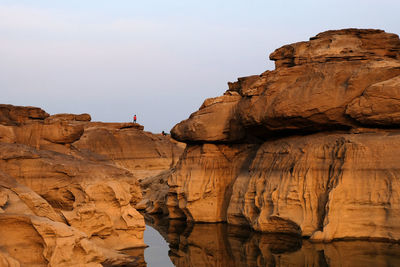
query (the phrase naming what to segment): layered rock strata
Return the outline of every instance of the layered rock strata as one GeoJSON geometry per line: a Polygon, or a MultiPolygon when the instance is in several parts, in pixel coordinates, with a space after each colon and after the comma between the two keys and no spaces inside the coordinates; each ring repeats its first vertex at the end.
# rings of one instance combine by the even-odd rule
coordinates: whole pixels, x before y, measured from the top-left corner
{"type": "MultiPolygon", "coordinates": [[[[175,163],[182,149],[176,141],[172,141],[167,137],[144,132],[141,125],[134,123],[109,123],[91,122],[90,114],[58,114],[51,116],[40,108],[0,105],[0,221],[2,237],[0,244],[0,260],[10,264],[35,265],[67,266],[78,265],[82,266],[121,265],[144,266],[143,249],[127,254],[119,254],[116,250],[145,247],[143,236],[145,225],[143,217],[134,207],[144,199],[139,181],[145,178],[167,172],[175,163]],[[21,249],[14,250],[15,245],[21,249]],[[24,234],[27,238],[22,240],[24,234]]],[[[143,208],[154,209],[153,201],[160,201],[147,191],[148,199],[143,208]]],[[[165,178],[156,181],[160,184],[166,184],[165,178]]]]}
{"type": "Polygon", "coordinates": [[[111,162],[121,168],[129,170],[141,184],[143,200],[134,207],[150,213],[167,213],[166,204],[166,198],[168,191],[167,180],[171,172],[183,151],[185,145],[175,141],[168,136],[159,135],[144,131],[133,123],[106,123],[92,122],[84,125],[84,132],[80,139],[72,144],[73,149],[72,154],[78,157],[88,158],[103,163],[111,162]]]}
{"type": "Polygon", "coordinates": [[[206,100],[199,110],[173,128],[171,132],[174,138],[189,144],[169,181],[168,209],[172,218],[185,218],[190,221],[213,222],[226,221],[231,224],[246,225],[258,231],[286,233],[310,237],[315,240],[325,240],[356,238],[400,240],[400,230],[397,224],[400,205],[400,166],[398,159],[400,105],[398,98],[400,87],[400,41],[397,35],[378,30],[346,29],[321,33],[307,41],[283,46],[269,56],[276,64],[275,70],[249,77],[239,78],[237,82],[228,84],[229,88],[223,96],[206,100]]]}
{"type": "Polygon", "coordinates": [[[111,161],[120,167],[127,169],[140,179],[151,176],[157,175],[164,171],[169,169],[175,165],[183,151],[183,147],[172,141],[169,137],[150,133],[136,128],[134,123],[106,123],[92,122],[84,125],[84,134],[76,141],[72,145],[82,153],[87,153],[89,158],[93,154],[103,156],[103,158],[97,158],[97,160],[111,161]]]}
{"type": "Polygon", "coordinates": [[[68,226],[65,222],[65,218],[59,213],[43,198],[28,187],[18,183],[15,179],[0,171],[0,231],[1,235],[0,246],[0,260],[1,266],[70,266],[74,265],[85,266],[103,266],[102,264],[116,265],[129,264],[136,266],[137,259],[116,252],[98,245],[90,240],[88,235],[74,227],[68,226]]]}
{"type": "Polygon", "coordinates": [[[62,214],[68,224],[83,231],[93,240],[110,248],[119,249],[130,247],[145,246],[142,239],[144,228],[144,222],[142,217],[132,206],[141,199],[141,191],[137,182],[129,172],[115,167],[77,159],[57,152],[38,150],[24,145],[0,143],[0,170],[14,177],[18,182],[27,186],[41,196],[57,210],[62,214]]]}

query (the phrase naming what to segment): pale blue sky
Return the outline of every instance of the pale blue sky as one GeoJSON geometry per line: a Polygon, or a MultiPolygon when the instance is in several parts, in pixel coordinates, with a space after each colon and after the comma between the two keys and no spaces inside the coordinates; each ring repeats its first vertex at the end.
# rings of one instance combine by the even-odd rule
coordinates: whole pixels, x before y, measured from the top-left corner
{"type": "Polygon", "coordinates": [[[321,31],[351,27],[383,29],[388,32],[400,34],[400,0],[316,1],[271,1],[249,0],[160,1],[150,0],[143,1],[127,0],[30,0],[0,0],[0,77],[1,103],[37,106],[41,107],[51,114],[63,112],[74,113],[91,113],[93,120],[110,121],[130,121],[133,114],[138,114],[138,122],[144,125],[146,130],[155,132],[168,131],[173,125],[186,118],[199,107],[205,98],[221,95],[227,88],[227,82],[243,76],[257,74],[274,67],[268,56],[273,50],[285,44],[305,40],[321,31]]]}

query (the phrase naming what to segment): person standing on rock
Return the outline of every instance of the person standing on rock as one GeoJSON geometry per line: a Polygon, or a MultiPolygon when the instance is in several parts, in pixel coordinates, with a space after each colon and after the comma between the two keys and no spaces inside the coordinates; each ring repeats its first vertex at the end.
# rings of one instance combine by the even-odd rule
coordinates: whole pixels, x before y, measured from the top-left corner
{"type": "Polygon", "coordinates": [[[133,117],[133,122],[136,123],[137,118],[136,113],[133,117]]]}

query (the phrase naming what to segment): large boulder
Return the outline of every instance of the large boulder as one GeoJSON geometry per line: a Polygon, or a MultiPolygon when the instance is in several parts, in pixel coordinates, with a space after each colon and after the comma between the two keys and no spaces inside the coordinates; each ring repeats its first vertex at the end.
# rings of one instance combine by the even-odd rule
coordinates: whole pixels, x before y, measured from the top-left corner
{"type": "Polygon", "coordinates": [[[386,127],[389,125],[395,126],[400,124],[400,112],[399,108],[400,104],[400,75],[393,78],[379,83],[374,84],[367,88],[361,96],[355,99],[347,106],[346,113],[348,115],[354,119],[365,125],[380,127],[386,127]]]}
{"type": "Polygon", "coordinates": [[[223,141],[233,141],[244,137],[244,133],[236,120],[234,115],[236,107],[241,97],[238,93],[234,92],[223,96],[207,99],[203,104],[198,111],[192,114],[189,119],[176,125],[171,131],[173,138],[185,142],[206,141],[210,142],[223,141]]]}
{"type": "Polygon", "coordinates": [[[280,132],[288,133],[299,132],[307,133],[324,130],[357,128],[361,125],[367,126],[372,124],[384,127],[393,127],[397,122],[400,105],[396,105],[396,90],[400,73],[400,41],[397,35],[378,30],[367,30],[347,29],[349,30],[330,31],[319,34],[308,41],[284,46],[271,54],[270,58],[276,61],[276,70],[266,71],[260,75],[241,78],[235,83],[230,83],[228,91],[221,97],[206,100],[199,111],[192,114],[190,118],[176,125],[172,130],[173,137],[184,142],[224,142],[243,141],[248,137],[267,138],[280,132]],[[386,100],[374,97],[374,93],[380,95],[383,89],[386,100]],[[380,106],[370,112],[366,109],[376,105],[380,106]],[[377,117],[376,113],[383,114],[384,118],[377,117]],[[362,106],[356,110],[357,103],[362,106]],[[394,118],[388,119],[386,115],[394,118]]]}
{"type": "Polygon", "coordinates": [[[81,114],[75,114],[63,113],[59,113],[61,114],[56,114],[48,117],[44,120],[47,122],[50,122],[59,120],[62,121],[69,121],[86,122],[90,122],[91,120],[91,118],[90,114],[85,113],[81,114]]]}
{"type": "Polygon", "coordinates": [[[27,121],[34,120],[43,120],[50,115],[40,108],[34,107],[17,106],[2,104],[0,104],[0,124],[10,125],[14,125],[22,123],[27,121]]]}
{"type": "Polygon", "coordinates": [[[275,61],[276,69],[295,66],[310,63],[323,63],[349,61],[378,60],[384,58],[391,58],[400,60],[400,44],[398,36],[395,34],[387,33],[382,30],[370,29],[344,29],[342,30],[332,30],[320,33],[306,42],[302,42],[286,45],[276,50],[270,55],[270,59],[275,61]]]}
{"type": "Polygon", "coordinates": [[[0,141],[7,143],[16,143],[28,145],[39,149],[52,150],[64,153],[68,153],[68,146],[72,143],[80,139],[84,131],[83,123],[77,123],[87,118],[86,114],[77,115],[73,114],[65,114],[50,116],[40,108],[5,105],[0,105],[0,141]]]}

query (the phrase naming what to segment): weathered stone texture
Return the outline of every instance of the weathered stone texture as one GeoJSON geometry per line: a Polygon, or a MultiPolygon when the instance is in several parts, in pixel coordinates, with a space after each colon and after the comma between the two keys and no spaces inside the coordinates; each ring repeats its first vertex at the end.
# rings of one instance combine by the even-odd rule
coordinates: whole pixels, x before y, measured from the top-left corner
{"type": "Polygon", "coordinates": [[[206,100],[201,108],[172,129],[173,137],[189,144],[169,181],[170,188],[168,202],[171,217],[185,217],[189,220],[213,222],[226,221],[232,224],[247,225],[258,231],[286,233],[310,237],[314,240],[327,240],[353,238],[367,238],[400,240],[400,229],[397,224],[399,211],[400,173],[399,137],[400,41],[397,35],[378,30],[346,29],[321,33],[307,41],[283,46],[269,56],[276,62],[276,69],[258,75],[240,78],[234,83],[228,83],[229,87],[224,96],[206,100]]]}
{"type": "MultiPolygon", "coordinates": [[[[89,114],[58,114],[51,116],[39,108],[0,105],[0,230],[2,237],[0,243],[0,265],[59,266],[101,266],[124,265],[141,266],[145,265],[143,257],[143,234],[145,226],[143,217],[134,207],[143,200],[142,190],[139,182],[148,176],[152,176],[167,172],[175,164],[183,149],[182,145],[162,135],[156,135],[143,131],[143,126],[135,123],[112,123],[90,122],[91,118],[89,114]],[[131,256],[115,252],[115,250],[141,248],[131,256]]],[[[145,192],[147,203],[143,207],[149,209],[157,205],[165,207],[165,196],[169,190],[165,190],[155,197],[153,192],[145,192]]],[[[165,178],[156,180],[152,186],[166,184],[165,178]]],[[[162,209],[153,209],[154,213],[166,211],[162,209]]]]}

